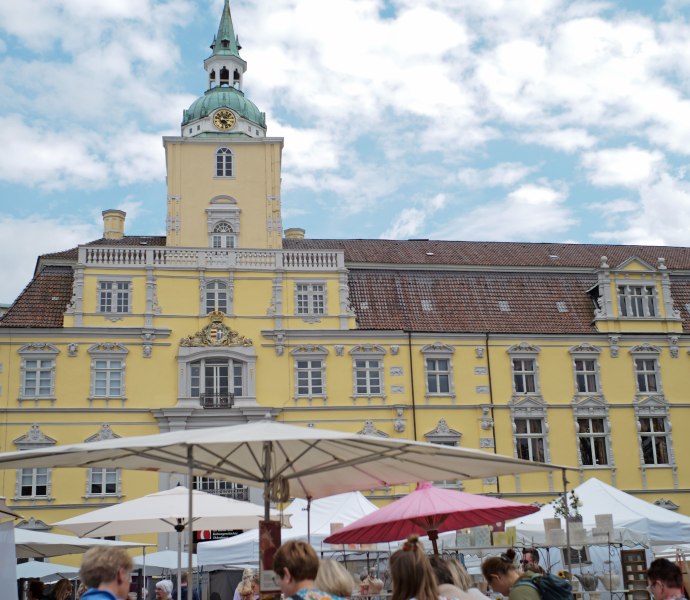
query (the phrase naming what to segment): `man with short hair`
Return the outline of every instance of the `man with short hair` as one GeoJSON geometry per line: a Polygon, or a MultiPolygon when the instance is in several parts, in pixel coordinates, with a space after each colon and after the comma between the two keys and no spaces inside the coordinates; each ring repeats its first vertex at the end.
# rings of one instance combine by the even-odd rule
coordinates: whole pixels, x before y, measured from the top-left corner
{"type": "Polygon", "coordinates": [[[88,589],[81,597],[82,600],[126,600],[130,587],[133,561],[126,551],[121,548],[97,546],[91,548],[84,554],[79,576],[88,589]]]}
{"type": "Polygon", "coordinates": [[[528,548],[523,550],[521,564],[522,568],[524,572],[528,572],[528,571],[539,574],[543,574],[544,572],[543,568],[539,564],[539,554],[536,548],[528,548]]]}
{"type": "Polygon", "coordinates": [[[647,577],[649,585],[647,589],[654,600],[664,600],[685,599],[682,589],[682,574],[680,568],[672,562],[664,558],[658,558],[651,563],[647,573],[647,577]]]}
{"type": "MultiPolygon", "coordinates": [[[[188,575],[186,570],[181,573],[181,600],[188,600],[188,575]]],[[[199,596],[197,591],[195,588],[192,593],[192,600],[199,600],[199,596]]],[[[173,600],[177,600],[177,587],[175,586],[173,590],[172,596],[173,600]]]]}

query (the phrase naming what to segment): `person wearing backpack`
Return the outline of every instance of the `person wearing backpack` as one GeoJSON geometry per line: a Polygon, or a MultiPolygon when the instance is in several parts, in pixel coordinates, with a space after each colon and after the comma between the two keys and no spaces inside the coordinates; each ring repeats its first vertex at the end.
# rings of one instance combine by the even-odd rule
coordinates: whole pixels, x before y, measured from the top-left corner
{"type": "Polygon", "coordinates": [[[522,574],[517,571],[514,565],[515,553],[514,549],[508,549],[502,556],[489,558],[482,565],[482,572],[493,590],[509,597],[510,600],[572,600],[572,585],[566,580],[548,573],[541,574],[528,571],[522,574]]]}
{"type": "Polygon", "coordinates": [[[516,555],[514,549],[509,549],[499,556],[486,559],[481,566],[482,572],[488,584],[492,590],[511,600],[541,600],[541,596],[536,586],[531,583],[532,579],[539,576],[532,572],[522,574],[515,568],[514,561],[516,555]]]}

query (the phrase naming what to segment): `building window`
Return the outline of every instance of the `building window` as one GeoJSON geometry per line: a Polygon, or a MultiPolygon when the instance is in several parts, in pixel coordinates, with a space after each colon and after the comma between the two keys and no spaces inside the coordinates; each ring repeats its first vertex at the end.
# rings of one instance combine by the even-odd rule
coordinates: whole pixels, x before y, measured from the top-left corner
{"type": "Polygon", "coordinates": [[[641,318],[642,317],[653,317],[657,316],[655,286],[649,285],[618,285],[618,294],[620,314],[623,317],[641,318]]]}
{"type": "Polygon", "coordinates": [[[297,283],[295,286],[295,303],[297,315],[321,315],[326,314],[326,286],[322,283],[297,283]]]}
{"type": "Polygon", "coordinates": [[[305,359],[303,360],[297,360],[296,364],[297,382],[297,396],[320,396],[324,394],[323,379],[323,360],[319,359],[305,359]]]}
{"type": "Polygon", "coordinates": [[[18,492],[18,498],[45,498],[48,496],[49,482],[49,472],[48,468],[25,468],[19,470],[18,475],[19,479],[18,492]]]}
{"type": "Polygon", "coordinates": [[[56,357],[59,351],[55,346],[44,343],[32,343],[21,347],[18,352],[21,358],[21,379],[19,399],[54,399],[55,393],[55,381],[56,357]]]}
{"type": "Polygon", "coordinates": [[[249,501],[249,488],[245,485],[227,481],[205,477],[194,477],[193,489],[224,497],[242,501],[249,501]]]}
{"type": "Polygon", "coordinates": [[[198,398],[202,406],[206,408],[224,408],[232,406],[234,398],[243,396],[244,363],[226,358],[207,358],[189,363],[190,389],[189,395],[193,398],[198,398]]]}
{"type": "Polygon", "coordinates": [[[515,440],[517,453],[517,457],[521,459],[541,462],[545,462],[545,433],[544,421],[540,418],[517,418],[514,420],[515,428],[515,440]]]}
{"type": "Polygon", "coordinates": [[[211,247],[216,249],[229,248],[235,248],[235,234],[230,224],[224,222],[220,222],[213,228],[213,232],[211,236],[211,247]]]}
{"type": "Polygon", "coordinates": [[[641,450],[644,464],[659,465],[663,465],[670,464],[669,459],[669,449],[668,436],[665,417],[639,417],[639,423],[641,450]]]}
{"type": "Polygon", "coordinates": [[[88,351],[91,356],[91,399],[108,399],[115,398],[124,400],[125,394],[125,360],[128,350],[123,346],[116,343],[105,342],[91,347],[88,351]]]}
{"type": "Polygon", "coordinates": [[[52,393],[55,362],[53,359],[24,360],[24,376],[22,384],[22,397],[50,397],[52,393]]]}
{"type": "Polygon", "coordinates": [[[226,283],[219,281],[211,281],[206,283],[205,288],[205,311],[207,314],[214,311],[220,311],[227,314],[228,312],[228,287],[226,283]]]}
{"type": "Polygon", "coordinates": [[[577,433],[581,462],[582,466],[600,466],[609,464],[607,445],[607,440],[608,434],[606,430],[606,423],[604,418],[577,418],[577,433]]]}
{"type": "Polygon", "coordinates": [[[446,359],[426,358],[426,365],[427,389],[429,394],[448,394],[450,391],[450,360],[446,359]]]}
{"type": "Polygon", "coordinates": [[[233,177],[233,155],[231,150],[225,146],[217,150],[216,155],[216,177],[233,177]]]}
{"type": "Polygon", "coordinates": [[[595,358],[587,359],[576,358],[574,361],[577,393],[598,393],[597,370],[597,361],[595,358]]]}
{"type": "Polygon", "coordinates": [[[355,359],[355,395],[381,395],[382,391],[382,361],[378,359],[355,359]]]}
{"type": "Polygon", "coordinates": [[[93,379],[94,377],[94,396],[99,397],[119,397],[123,395],[123,361],[119,359],[94,360],[93,379]]]}
{"type": "Polygon", "coordinates": [[[98,312],[103,313],[129,313],[131,309],[131,281],[118,281],[104,280],[98,282],[98,312]]]}
{"type": "Polygon", "coordinates": [[[531,358],[513,358],[512,362],[514,389],[515,393],[521,394],[532,393],[536,393],[536,360],[531,358]]]}
{"type": "Polygon", "coordinates": [[[90,468],[88,474],[88,496],[109,496],[118,494],[118,469],[108,468],[90,468]]]}
{"type": "Polygon", "coordinates": [[[641,393],[659,392],[658,379],[658,366],[655,358],[634,358],[635,369],[635,373],[638,391],[641,393]]]}

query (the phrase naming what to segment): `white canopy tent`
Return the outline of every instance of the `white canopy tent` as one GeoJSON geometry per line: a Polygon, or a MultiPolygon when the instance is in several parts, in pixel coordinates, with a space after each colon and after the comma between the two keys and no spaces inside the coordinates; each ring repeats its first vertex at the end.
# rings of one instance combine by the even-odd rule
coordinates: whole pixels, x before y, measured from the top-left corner
{"type": "MultiPolygon", "coordinates": [[[[587,529],[596,527],[595,514],[612,514],[615,533],[613,541],[631,545],[668,545],[690,541],[690,517],[665,509],[621,491],[595,478],[592,478],[573,489],[583,504],[579,510],[583,518],[583,526],[587,529]]],[[[516,527],[519,542],[526,545],[543,544],[545,539],[543,519],[554,517],[554,507],[548,503],[538,512],[512,521],[508,524],[516,527]]]]}
{"type": "Polygon", "coordinates": [[[17,572],[16,579],[27,579],[36,578],[48,582],[56,581],[62,578],[72,579],[76,577],[79,571],[78,567],[71,566],[54,563],[38,561],[28,561],[28,562],[17,564],[16,569],[17,572]]]}
{"type": "MultiPolygon", "coordinates": [[[[376,506],[368,500],[359,492],[350,492],[313,500],[310,504],[304,499],[295,499],[285,510],[291,517],[292,528],[282,531],[282,541],[297,539],[306,541],[309,535],[311,545],[318,549],[322,544],[323,540],[331,534],[331,524],[336,523],[346,525],[377,510],[376,506]]],[[[199,563],[205,566],[211,565],[236,566],[234,567],[257,566],[259,558],[259,541],[258,530],[254,529],[227,539],[198,543],[197,548],[199,563]]]]}
{"type": "Polygon", "coordinates": [[[85,539],[67,535],[55,534],[47,532],[15,528],[14,535],[16,558],[35,558],[57,556],[83,553],[93,546],[116,546],[124,548],[145,547],[151,544],[136,542],[128,542],[94,539],[85,539]]]}
{"type": "MultiPolygon", "coordinates": [[[[147,575],[160,575],[165,572],[170,572],[177,571],[179,557],[177,552],[173,550],[166,550],[158,552],[144,554],[133,557],[133,561],[135,568],[145,568],[147,575]]],[[[197,555],[192,553],[192,564],[194,569],[198,567],[197,555]]]]}

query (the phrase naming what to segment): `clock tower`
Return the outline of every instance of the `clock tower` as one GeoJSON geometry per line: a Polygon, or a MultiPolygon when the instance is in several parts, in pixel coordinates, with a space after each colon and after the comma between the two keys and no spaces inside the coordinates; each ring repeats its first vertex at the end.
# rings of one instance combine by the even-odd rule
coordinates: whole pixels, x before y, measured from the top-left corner
{"type": "Polygon", "coordinates": [[[168,246],[191,247],[276,249],[281,247],[282,229],[280,210],[280,174],[283,139],[267,137],[265,115],[244,95],[243,86],[247,64],[239,54],[241,47],[235,34],[228,0],[225,1],[218,29],[211,46],[212,53],[204,62],[208,85],[207,90],[183,112],[180,137],[164,137],[168,188],[168,204],[166,228],[168,246]]]}

